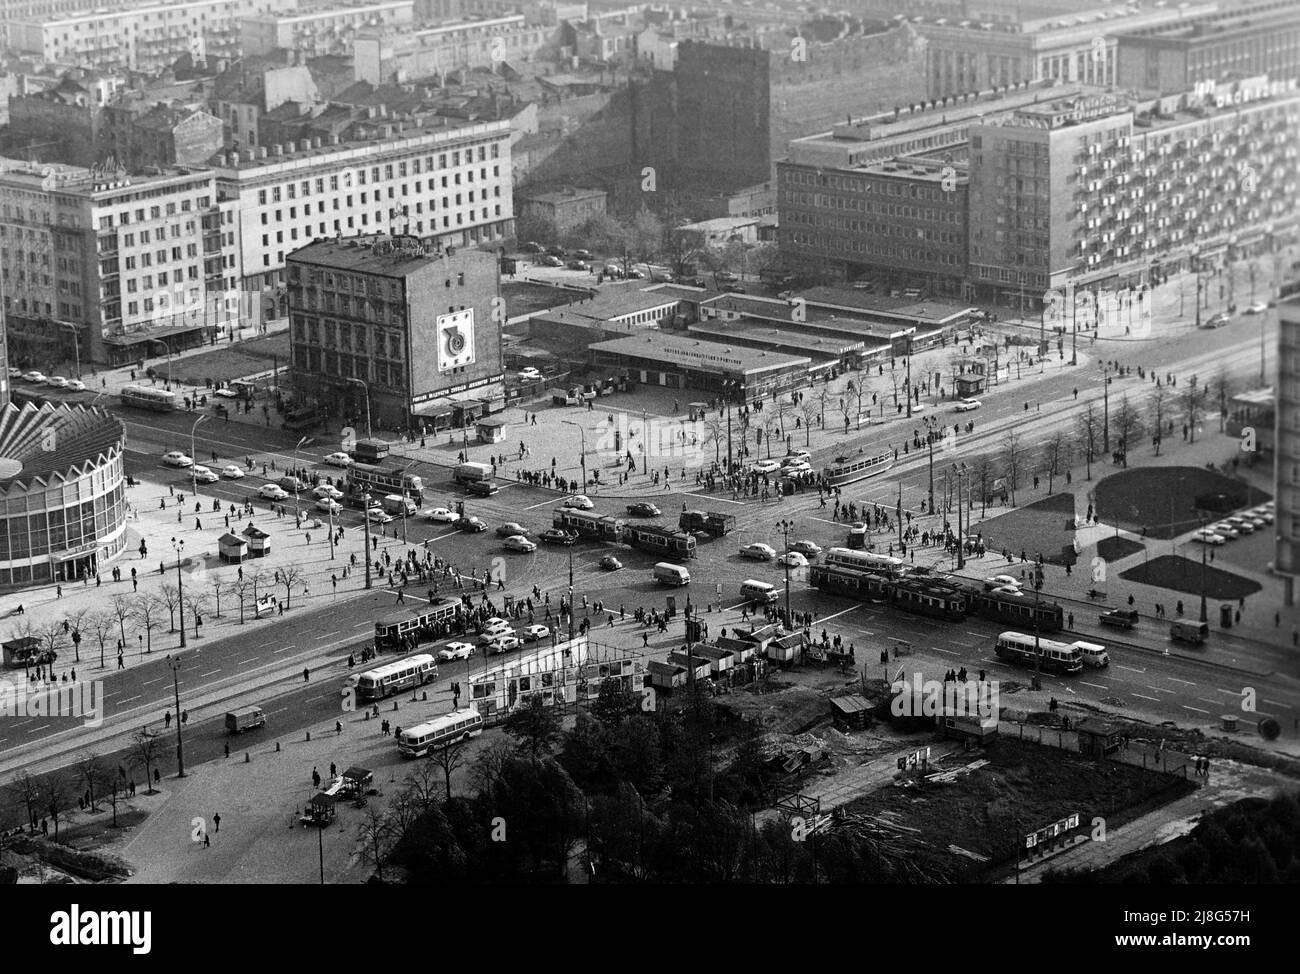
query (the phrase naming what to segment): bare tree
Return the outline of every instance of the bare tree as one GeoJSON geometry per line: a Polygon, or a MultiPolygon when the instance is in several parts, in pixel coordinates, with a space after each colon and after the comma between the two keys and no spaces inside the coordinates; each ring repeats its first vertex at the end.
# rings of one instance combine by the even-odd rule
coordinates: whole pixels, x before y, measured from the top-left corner
{"type": "Polygon", "coordinates": [[[9,784],[7,790],[13,804],[20,806],[24,809],[27,821],[32,827],[36,826],[38,819],[38,813],[41,802],[42,788],[40,781],[26,769],[21,769],[14,777],[9,784]]]}
{"type": "Polygon", "coordinates": [[[146,630],[146,652],[151,654],[152,648],[151,642],[153,629],[161,627],[161,616],[164,606],[159,596],[149,593],[137,596],[136,604],[138,616],[146,630]]]}
{"type": "Polygon", "coordinates": [[[92,751],[84,751],[76,763],[76,770],[80,783],[84,784],[86,792],[89,798],[89,811],[98,811],[97,802],[97,788],[103,781],[106,775],[105,767],[101,758],[92,751]]]}
{"type": "Polygon", "coordinates": [[[466,756],[463,742],[457,742],[437,751],[433,756],[433,760],[443,772],[444,778],[446,798],[450,800],[452,796],[452,777],[455,771],[463,765],[466,756]]]}
{"type": "Polygon", "coordinates": [[[131,738],[131,754],[129,759],[132,766],[144,766],[146,781],[146,793],[154,794],[152,770],[161,757],[161,744],[157,735],[149,733],[146,729],[136,732],[131,738]]]}
{"type": "Polygon", "coordinates": [[[436,806],[440,799],[439,791],[443,788],[439,773],[431,761],[418,762],[414,771],[405,778],[407,790],[422,809],[426,811],[436,806]]]}
{"type": "Polygon", "coordinates": [[[220,603],[221,595],[224,590],[228,590],[228,584],[223,580],[213,576],[210,581],[210,585],[212,589],[215,601],[215,618],[221,618],[220,603]]]}
{"type": "Polygon", "coordinates": [[[785,424],[787,420],[794,413],[794,404],[783,396],[776,399],[773,406],[779,431],[782,438],[786,436],[785,424]]]}
{"type": "Polygon", "coordinates": [[[490,794],[500,778],[504,766],[514,755],[514,747],[506,740],[496,740],[481,750],[470,767],[470,780],[475,793],[481,795],[490,794]]]}
{"type": "Polygon", "coordinates": [[[181,605],[179,588],[169,583],[164,583],[161,588],[161,599],[169,614],[169,632],[176,632],[176,611],[181,605]]]}
{"type": "Polygon", "coordinates": [[[1163,385],[1158,385],[1152,389],[1150,401],[1155,425],[1155,431],[1153,436],[1155,455],[1159,457],[1164,431],[1164,421],[1167,395],[1163,385]]]}
{"type": "Polygon", "coordinates": [[[825,424],[825,413],[827,405],[834,397],[834,393],[830,390],[828,385],[823,385],[817,392],[816,397],[818,405],[819,425],[824,428],[825,424]]]}
{"type": "Polygon", "coordinates": [[[119,789],[121,786],[119,779],[112,777],[109,782],[108,799],[111,805],[112,813],[112,827],[116,828],[118,824],[117,817],[117,810],[119,798],[119,789]]]}
{"type": "Polygon", "coordinates": [[[1064,432],[1059,430],[1050,434],[1043,444],[1041,450],[1041,460],[1042,468],[1049,474],[1049,494],[1053,492],[1054,477],[1059,474],[1063,465],[1067,467],[1071,458],[1071,441],[1064,432]]]}
{"type": "Polygon", "coordinates": [[[260,587],[267,584],[267,577],[264,571],[260,569],[256,569],[250,573],[246,575],[246,579],[250,580],[252,585],[252,598],[255,603],[258,598],[260,587]]]}
{"type": "Polygon", "coordinates": [[[126,621],[133,619],[135,615],[135,609],[132,605],[129,597],[120,594],[112,596],[111,603],[111,610],[118,624],[123,647],[126,647],[125,625],[126,621]]]}
{"type": "Polygon", "coordinates": [[[1197,426],[1201,419],[1204,400],[1204,390],[1199,388],[1194,377],[1185,388],[1181,396],[1181,406],[1184,420],[1188,428],[1189,442],[1194,443],[1197,426]]]}
{"type": "Polygon", "coordinates": [[[359,824],[357,833],[363,859],[375,868],[378,880],[383,883],[383,867],[391,852],[394,840],[394,828],[388,817],[381,813],[374,803],[369,803],[366,808],[364,821],[359,824]]]}
{"type": "Polygon", "coordinates": [[[1008,484],[1012,506],[1015,506],[1015,491],[1018,485],[1018,478],[1024,462],[1024,451],[1021,435],[1009,429],[1003,439],[1001,455],[1002,465],[1008,484]]]}
{"type": "MultiPolygon", "coordinates": [[[[10,629],[10,638],[15,641],[24,641],[32,639],[40,640],[37,623],[32,618],[25,616],[10,629]]],[[[24,656],[24,663],[25,677],[32,664],[32,656],[24,656]]]]}
{"type": "Polygon", "coordinates": [[[279,570],[279,582],[285,586],[286,592],[285,609],[291,608],[292,589],[298,582],[302,581],[304,577],[301,571],[295,565],[288,565],[279,570]]]}
{"type": "Polygon", "coordinates": [[[1233,393],[1234,384],[1224,369],[1220,369],[1215,375],[1210,384],[1210,393],[1218,405],[1221,434],[1225,431],[1227,414],[1227,400],[1233,393]]]}
{"type": "Polygon", "coordinates": [[[981,500],[981,517],[985,517],[992,484],[997,476],[997,470],[993,458],[986,454],[983,454],[974,459],[971,470],[974,481],[979,485],[981,500]]]}
{"type": "Polygon", "coordinates": [[[1077,416],[1076,421],[1077,430],[1085,452],[1087,468],[1086,478],[1091,481],[1091,463],[1095,460],[1097,443],[1101,430],[1101,418],[1098,414],[1094,403],[1089,402],[1077,416]]]}
{"type": "Polygon", "coordinates": [[[1143,426],[1141,416],[1138,411],[1131,403],[1128,396],[1124,395],[1115,413],[1114,420],[1114,425],[1119,438],[1120,451],[1123,458],[1123,466],[1127,467],[1127,454],[1133,442],[1133,438],[1141,435],[1143,426]]]}
{"type": "Polygon", "coordinates": [[[800,404],[800,411],[802,420],[805,430],[805,446],[810,448],[810,434],[812,425],[818,414],[818,405],[816,401],[805,397],[800,404]]]}
{"type": "Polygon", "coordinates": [[[44,809],[48,813],[54,824],[54,840],[58,841],[60,816],[69,807],[69,787],[67,781],[62,772],[56,771],[45,776],[42,797],[44,809]]]}
{"type": "Polygon", "coordinates": [[[715,461],[720,462],[720,449],[724,436],[724,420],[719,417],[711,415],[704,421],[705,433],[703,445],[713,442],[715,446],[715,461]]]}
{"type": "Polygon", "coordinates": [[[199,638],[200,634],[199,630],[203,620],[203,615],[208,611],[208,604],[207,597],[201,592],[193,591],[186,594],[184,601],[186,607],[189,611],[194,627],[194,638],[199,638]]]}
{"type": "Polygon", "coordinates": [[[50,619],[43,622],[37,626],[36,633],[41,642],[43,652],[50,654],[52,658],[57,656],[59,652],[63,647],[65,638],[64,625],[62,621],[50,619]]]}
{"type": "Polygon", "coordinates": [[[251,584],[248,580],[240,578],[231,585],[231,589],[238,601],[240,618],[239,621],[241,625],[245,623],[245,606],[251,591],[251,584]]]}
{"type": "Polygon", "coordinates": [[[80,642],[79,634],[92,610],[89,606],[72,609],[66,616],[71,632],[78,635],[78,638],[72,640],[74,647],[75,662],[80,664],[79,649],[80,642]]]}
{"type": "Polygon", "coordinates": [[[110,610],[102,610],[92,615],[89,621],[90,628],[98,642],[100,650],[100,665],[102,669],[105,664],[105,644],[116,623],[116,618],[110,610]]]}
{"type": "Polygon", "coordinates": [[[857,415],[856,423],[860,426],[863,398],[870,393],[870,368],[865,363],[860,363],[855,369],[852,381],[852,391],[856,399],[857,415]]]}

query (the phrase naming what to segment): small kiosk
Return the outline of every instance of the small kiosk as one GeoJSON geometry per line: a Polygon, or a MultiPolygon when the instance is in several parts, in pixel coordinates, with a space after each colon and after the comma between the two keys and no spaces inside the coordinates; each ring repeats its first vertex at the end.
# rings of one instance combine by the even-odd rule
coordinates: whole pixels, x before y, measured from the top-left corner
{"type": "Polygon", "coordinates": [[[48,651],[42,651],[41,640],[35,637],[27,636],[13,639],[3,642],[0,646],[3,652],[3,662],[5,667],[27,667],[41,665],[53,662],[57,655],[48,651]]]}
{"type": "Polygon", "coordinates": [[[242,537],[247,539],[248,550],[247,557],[254,558],[261,558],[270,554],[270,535],[250,523],[241,533],[242,537]]]}
{"type": "Polygon", "coordinates": [[[328,825],[335,819],[337,812],[336,806],[337,802],[335,797],[324,792],[318,792],[309,802],[305,814],[301,817],[301,821],[304,826],[314,825],[320,827],[324,827],[328,825]]]}
{"type": "Polygon", "coordinates": [[[373,773],[367,769],[353,766],[346,769],[343,773],[342,783],[339,794],[344,797],[359,798],[367,794],[372,790],[373,778],[373,773]]]}
{"type": "Polygon", "coordinates": [[[227,564],[240,564],[244,560],[248,546],[248,541],[241,537],[230,532],[228,532],[219,538],[219,557],[221,562],[227,564]]]}
{"type": "Polygon", "coordinates": [[[476,434],[479,442],[485,444],[492,444],[504,441],[505,437],[505,421],[496,417],[485,417],[476,421],[476,434]]]}

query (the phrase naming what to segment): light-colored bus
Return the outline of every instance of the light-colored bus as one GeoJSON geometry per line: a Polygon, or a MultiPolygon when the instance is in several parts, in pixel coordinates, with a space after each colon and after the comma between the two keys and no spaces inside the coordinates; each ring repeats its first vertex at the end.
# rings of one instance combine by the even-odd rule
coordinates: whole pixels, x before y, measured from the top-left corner
{"type": "Polygon", "coordinates": [[[123,405],[163,412],[175,411],[177,407],[177,397],[175,393],[167,390],[136,385],[128,385],[121,388],[119,395],[123,405]]]}
{"type": "Polygon", "coordinates": [[[429,654],[418,654],[362,672],[357,679],[356,691],[358,701],[377,700],[402,690],[424,684],[437,677],[438,669],[435,657],[429,654]]]}
{"type": "MultiPolygon", "coordinates": [[[[1083,669],[1082,652],[1077,646],[1039,637],[1037,641],[1039,668],[1044,673],[1077,673],[1083,669]]],[[[1015,632],[1003,632],[998,636],[995,646],[996,655],[1001,659],[1034,668],[1036,656],[1034,636],[1015,632]]]]}
{"type": "Polygon", "coordinates": [[[470,708],[455,711],[432,720],[401,731],[398,740],[399,750],[404,757],[421,757],[436,749],[455,743],[467,741],[482,732],[484,724],[483,718],[476,709],[470,708]]]}
{"type": "Polygon", "coordinates": [[[905,563],[899,558],[863,550],[857,550],[841,547],[833,547],[827,550],[823,558],[823,565],[860,571],[868,571],[895,574],[900,573],[905,563]]]}
{"type": "Polygon", "coordinates": [[[764,605],[776,603],[779,597],[779,592],[773,584],[751,579],[742,582],[740,587],[741,595],[751,603],[764,605]]]}

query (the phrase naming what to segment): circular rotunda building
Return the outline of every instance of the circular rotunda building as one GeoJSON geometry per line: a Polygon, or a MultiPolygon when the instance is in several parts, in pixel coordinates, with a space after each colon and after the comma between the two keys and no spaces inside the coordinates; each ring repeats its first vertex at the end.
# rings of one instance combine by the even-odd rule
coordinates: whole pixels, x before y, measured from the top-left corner
{"type": "Polygon", "coordinates": [[[70,581],[93,575],[103,561],[119,553],[126,543],[123,453],[126,432],[121,421],[99,407],[7,404],[0,409],[0,556],[0,587],[10,588],[42,583],[70,581]]]}

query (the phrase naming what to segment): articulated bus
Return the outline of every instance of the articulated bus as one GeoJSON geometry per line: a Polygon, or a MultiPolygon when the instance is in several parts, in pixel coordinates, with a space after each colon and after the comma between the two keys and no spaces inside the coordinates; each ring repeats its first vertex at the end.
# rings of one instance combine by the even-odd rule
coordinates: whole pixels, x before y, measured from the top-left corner
{"type": "Polygon", "coordinates": [[[617,541],[621,538],[623,526],[622,521],[610,515],[603,515],[593,511],[586,511],[562,508],[553,510],[553,527],[576,533],[583,538],[606,541],[617,541]]]}
{"type": "Polygon", "coordinates": [[[697,550],[696,538],[691,534],[664,527],[633,525],[629,525],[624,527],[622,541],[634,548],[661,555],[671,554],[679,558],[696,558],[697,550]]]}
{"type": "Polygon", "coordinates": [[[378,700],[391,694],[426,683],[437,678],[438,670],[435,658],[428,654],[419,654],[395,662],[386,664],[364,672],[357,678],[356,688],[358,701],[378,700]]]}
{"type": "Polygon", "coordinates": [[[471,708],[451,712],[429,721],[401,731],[398,737],[399,752],[405,757],[421,757],[436,749],[467,740],[482,733],[484,723],[483,716],[475,709],[471,708]]]}
{"type": "Polygon", "coordinates": [[[1014,663],[1034,668],[1037,657],[1042,673],[1077,673],[1083,669],[1082,652],[1077,646],[1038,637],[1038,654],[1035,651],[1035,636],[1014,632],[1003,632],[998,636],[995,646],[996,656],[1014,663]]]}
{"type": "Polygon", "coordinates": [[[824,468],[822,475],[826,482],[833,486],[838,486],[851,483],[883,473],[891,468],[895,461],[893,452],[889,451],[875,456],[854,458],[842,456],[835,458],[831,465],[824,468]]]}
{"type": "Polygon", "coordinates": [[[391,612],[375,622],[374,646],[378,652],[414,649],[419,643],[438,638],[439,626],[453,622],[462,604],[459,599],[441,596],[435,598],[433,602],[408,609],[391,612]]]}
{"type": "Polygon", "coordinates": [[[354,463],[348,469],[349,486],[352,491],[365,490],[383,495],[397,494],[409,497],[418,504],[422,502],[424,489],[421,476],[404,473],[400,468],[387,468],[361,463],[354,463]]]}
{"type": "Polygon", "coordinates": [[[831,547],[826,552],[822,563],[828,566],[858,571],[871,571],[894,575],[900,575],[903,571],[905,563],[901,558],[878,554],[871,552],[840,547],[831,547]]]}
{"type": "Polygon", "coordinates": [[[133,385],[126,385],[120,391],[120,398],[123,405],[163,412],[175,411],[177,407],[177,395],[173,392],[162,389],[133,385]]]}

